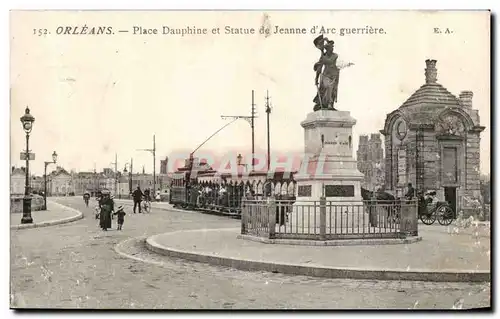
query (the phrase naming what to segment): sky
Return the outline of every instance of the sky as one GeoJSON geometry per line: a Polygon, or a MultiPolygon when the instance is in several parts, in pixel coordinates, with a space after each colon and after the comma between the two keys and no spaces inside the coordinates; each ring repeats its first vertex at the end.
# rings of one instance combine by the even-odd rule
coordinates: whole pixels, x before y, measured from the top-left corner
{"type": "MultiPolygon", "coordinates": [[[[258,118],[255,125],[256,150],[266,149],[265,95],[269,91],[272,108],[271,121],[271,145],[273,154],[304,150],[304,133],[300,123],[313,108],[312,100],[315,94],[313,66],[320,54],[311,41],[318,35],[308,32],[314,26],[333,28],[384,28],[385,34],[326,35],[335,41],[335,50],[341,58],[356,64],[341,73],[337,109],[350,111],[357,122],[354,128],[354,147],[356,151],[359,134],[377,133],[383,128],[386,115],[397,108],[424,83],[425,59],[437,59],[438,82],[456,96],[463,90],[474,91],[473,107],[479,110],[482,125],[487,127],[481,136],[481,173],[490,173],[490,20],[488,12],[388,11],[232,12],[130,12],[11,12],[11,61],[10,65],[11,99],[11,165],[25,166],[18,156],[25,147],[25,138],[19,118],[28,104],[35,119],[29,147],[36,155],[36,160],[30,163],[33,173],[43,174],[44,161],[49,161],[54,150],[59,154],[58,164],[69,170],[86,171],[111,167],[117,153],[119,170],[133,157],[134,170],[152,171],[152,155],[136,149],[152,148],[152,138],[156,135],[157,155],[156,171],[159,172],[159,160],[175,151],[191,151],[227,122],[220,115],[249,115],[251,107],[251,91],[254,90],[258,118]],[[266,13],[271,27],[307,28],[307,34],[295,35],[273,34],[269,36],[224,34],[224,26],[260,29],[266,13]],[[133,26],[162,30],[163,26],[174,28],[195,27],[208,29],[208,35],[132,35],[133,26]],[[115,35],[57,35],[57,27],[82,26],[112,26],[115,35]],[[453,34],[434,34],[434,28],[451,29],[453,34]],[[221,27],[221,35],[210,34],[213,27],[221,27]],[[33,29],[41,29],[42,36],[33,35],[33,29]],[[122,34],[117,30],[130,30],[122,34]]],[[[221,155],[231,151],[246,153],[251,152],[251,131],[248,122],[240,120],[225,128],[199,150],[221,155]]]]}

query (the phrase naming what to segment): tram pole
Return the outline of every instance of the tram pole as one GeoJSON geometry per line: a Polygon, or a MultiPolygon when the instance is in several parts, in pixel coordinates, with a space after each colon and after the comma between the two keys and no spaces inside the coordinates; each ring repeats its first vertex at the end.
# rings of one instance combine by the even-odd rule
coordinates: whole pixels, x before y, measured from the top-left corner
{"type": "Polygon", "coordinates": [[[138,149],[138,151],[146,151],[150,152],[153,156],[153,184],[152,182],[153,188],[153,192],[156,192],[155,188],[156,178],[155,164],[156,156],[156,150],[155,135],[153,135],[153,148],[151,149],[138,149]]]}
{"type": "Polygon", "coordinates": [[[254,164],[255,142],[255,132],[254,123],[256,118],[257,118],[254,100],[254,90],[252,90],[252,104],[251,113],[248,117],[248,115],[222,115],[221,118],[224,119],[232,119],[236,120],[239,119],[243,119],[247,121],[250,125],[251,126],[252,140],[252,161],[251,165],[252,167],[252,171],[254,171],[254,164]]]}
{"type": "Polygon", "coordinates": [[[270,169],[270,117],[271,109],[269,101],[269,93],[267,90],[266,100],[266,104],[267,122],[267,166],[268,172],[270,169]]]}
{"type": "Polygon", "coordinates": [[[254,167],[255,163],[254,164],[255,152],[255,130],[254,126],[255,114],[254,92],[254,90],[252,90],[252,100],[251,117],[251,121],[252,141],[252,160],[251,162],[252,172],[254,171],[254,167]]]}

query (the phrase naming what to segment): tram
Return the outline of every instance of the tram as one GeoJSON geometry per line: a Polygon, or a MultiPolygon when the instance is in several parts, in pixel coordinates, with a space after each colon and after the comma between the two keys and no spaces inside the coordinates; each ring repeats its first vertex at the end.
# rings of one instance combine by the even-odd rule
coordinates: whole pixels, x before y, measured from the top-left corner
{"type": "Polygon", "coordinates": [[[170,197],[169,201],[174,207],[179,208],[193,210],[201,210],[215,212],[221,212],[237,216],[241,214],[241,205],[243,198],[258,200],[264,199],[270,196],[289,202],[295,202],[295,192],[296,184],[293,178],[294,172],[288,173],[277,171],[270,178],[267,171],[255,171],[244,174],[240,172],[234,174],[228,173],[220,173],[207,166],[200,170],[198,169],[195,177],[191,170],[193,159],[186,161],[185,167],[178,169],[173,175],[170,190],[170,197]]]}

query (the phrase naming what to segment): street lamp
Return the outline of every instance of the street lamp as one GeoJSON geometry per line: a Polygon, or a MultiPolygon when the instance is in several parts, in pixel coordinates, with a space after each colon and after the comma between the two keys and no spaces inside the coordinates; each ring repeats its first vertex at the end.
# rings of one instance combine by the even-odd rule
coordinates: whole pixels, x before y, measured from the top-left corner
{"type": "Polygon", "coordinates": [[[26,224],[34,222],[31,215],[31,200],[29,178],[29,162],[30,158],[29,145],[29,134],[31,133],[35,119],[30,113],[29,107],[26,107],[25,113],[20,119],[24,130],[26,134],[26,150],[25,154],[26,165],[25,188],[25,192],[23,200],[23,216],[21,220],[21,224],[26,224]]]}
{"type": "Polygon", "coordinates": [[[44,164],[44,205],[43,210],[47,210],[47,199],[46,201],[47,193],[47,166],[50,164],[55,164],[57,161],[57,154],[55,150],[52,155],[52,161],[45,161],[44,164]]]}

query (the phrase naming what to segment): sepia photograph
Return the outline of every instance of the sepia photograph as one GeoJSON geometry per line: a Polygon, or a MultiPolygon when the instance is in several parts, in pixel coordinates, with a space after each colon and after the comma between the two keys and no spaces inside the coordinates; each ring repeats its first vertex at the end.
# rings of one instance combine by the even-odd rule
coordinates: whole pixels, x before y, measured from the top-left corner
{"type": "Polygon", "coordinates": [[[491,174],[491,33],[492,13],[487,10],[303,10],[18,10],[9,12],[10,226],[10,309],[147,310],[472,310],[491,310],[491,174]]]}

